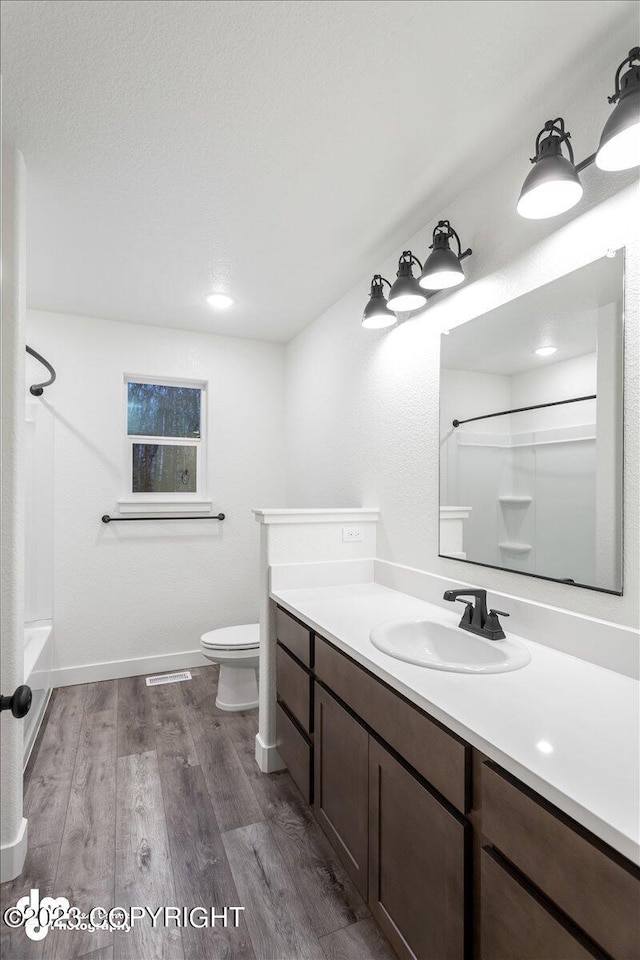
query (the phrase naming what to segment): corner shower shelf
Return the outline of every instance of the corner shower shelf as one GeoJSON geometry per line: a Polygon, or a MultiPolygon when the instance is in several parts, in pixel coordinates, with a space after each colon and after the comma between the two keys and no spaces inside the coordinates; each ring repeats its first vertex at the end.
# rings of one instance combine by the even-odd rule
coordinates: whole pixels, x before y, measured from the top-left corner
{"type": "Polygon", "coordinates": [[[530,504],[533,499],[531,496],[523,495],[503,495],[498,497],[499,502],[506,505],[521,506],[530,504]]]}
{"type": "Polygon", "coordinates": [[[533,549],[531,544],[505,541],[498,544],[499,548],[507,552],[517,554],[524,554],[529,552],[533,549]]]}

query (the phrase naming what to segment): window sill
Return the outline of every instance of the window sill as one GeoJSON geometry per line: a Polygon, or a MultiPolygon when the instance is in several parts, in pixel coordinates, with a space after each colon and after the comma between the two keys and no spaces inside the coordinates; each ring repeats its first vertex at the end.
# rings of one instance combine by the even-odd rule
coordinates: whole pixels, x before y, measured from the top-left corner
{"type": "Polygon", "coordinates": [[[175,498],[168,496],[160,498],[122,498],[118,500],[118,509],[121,514],[145,513],[149,514],[180,513],[211,513],[213,501],[196,497],[189,499],[185,497],[175,498]]]}

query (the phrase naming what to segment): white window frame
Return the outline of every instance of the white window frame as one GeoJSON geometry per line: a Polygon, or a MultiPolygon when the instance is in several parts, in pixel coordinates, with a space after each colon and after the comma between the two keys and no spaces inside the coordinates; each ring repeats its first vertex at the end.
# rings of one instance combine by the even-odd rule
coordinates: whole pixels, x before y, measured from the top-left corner
{"type": "Polygon", "coordinates": [[[213,503],[207,496],[207,413],[208,381],[125,373],[123,380],[123,455],[125,490],[117,502],[121,513],[185,513],[210,512],[213,503]],[[174,387],[183,387],[201,390],[200,417],[200,438],[168,437],[128,434],[128,386],[130,382],[155,384],[174,387]],[[133,447],[134,443],[146,443],[188,446],[196,446],[196,492],[179,493],[133,493],[133,447]]]}

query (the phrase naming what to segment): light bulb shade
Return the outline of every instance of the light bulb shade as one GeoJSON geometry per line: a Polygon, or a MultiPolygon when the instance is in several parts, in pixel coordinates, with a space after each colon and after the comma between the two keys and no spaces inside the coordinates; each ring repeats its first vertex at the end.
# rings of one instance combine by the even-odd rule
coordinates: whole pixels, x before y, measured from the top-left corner
{"type": "Polygon", "coordinates": [[[373,299],[368,302],[363,313],[362,326],[368,329],[380,329],[394,325],[398,321],[395,315],[387,306],[386,301],[382,302],[373,299]]]}
{"type": "Polygon", "coordinates": [[[572,208],[582,198],[583,188],[573,162],[561,154],[561,138],[552,134],[542,142],[533,168],[525,179],[517,205],[517,213],[528,219],[544,219],[558,215],[572,208]]]}
{"type": "Polygon", "coordinates": [[[412,273],[412,263],[410,259],[405,259],[405,253],[399,262],[397,277],[390,290],[388,300],[388,305],[393,311],[404,312],[418,309],[426,303],[426,298],[412,273]]]}
{"type": "Polygon", "coordinates": [[[393,312],[388,308],[387,301],[384,296],[382,280],[376,276],[373,280],[371,286],[370,298],[364,310],[362,320],[362,326],[368,329],[382,329],[393,325],[398,321],[393,312]]]}
{"type": "Polygon", "coordinates": [[[619,100],[604,126],[596,156],[596,164],[601,170],[614,171],[629,169],[640,164],[640,67],[634,66],[621,79],[619,100]]]}
{"type": "Polygon", "coordinates": [[[440,290],[453,287],[461,283],[466,278],[458,257],[451,249],[447,246],[434,249],[427,259],[421,276],[419,280],[419,286],[424,289],[431,290],[440,290]]]}

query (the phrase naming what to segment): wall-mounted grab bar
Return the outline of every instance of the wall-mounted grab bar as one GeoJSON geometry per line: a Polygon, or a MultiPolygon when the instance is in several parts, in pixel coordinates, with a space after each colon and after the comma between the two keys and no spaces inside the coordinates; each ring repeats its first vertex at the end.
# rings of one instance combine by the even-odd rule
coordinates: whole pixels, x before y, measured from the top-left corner
{"type": "Polygon", "coordinates": [[[514,413],[524,412],[571,403],[597,399],[597,395],[590,395],[580,397],[557,401],[550,402],[529,406],[502,411],[490,414],[461,420],[455,419],[452,422],[453,427],[457,427],[462,424],[506,415],[514,413]]]}
{"type": "Polygon", "coordinates": [[[53,384],[56,379],[56,371],[50,363],[30,346],[26,345],[26,352],[43,364],[50,374],[50,378],[43,382],[36,384],[30,385],[30,393],[35,396],[40,396],[43,394],[44,388],[53,384]]]}
{"type": "Polygon", "coordinates": [[[101,517],[101,521],[106,524],[112,522],[143,521],[149,521],[154,520],[158,521],[173,520],[215,520],[222,521],[227,517],[223,512],[216,515],[188,516],[161,516],[163,515],[151,516],[112,517],[106,514],[101,517]]]}

